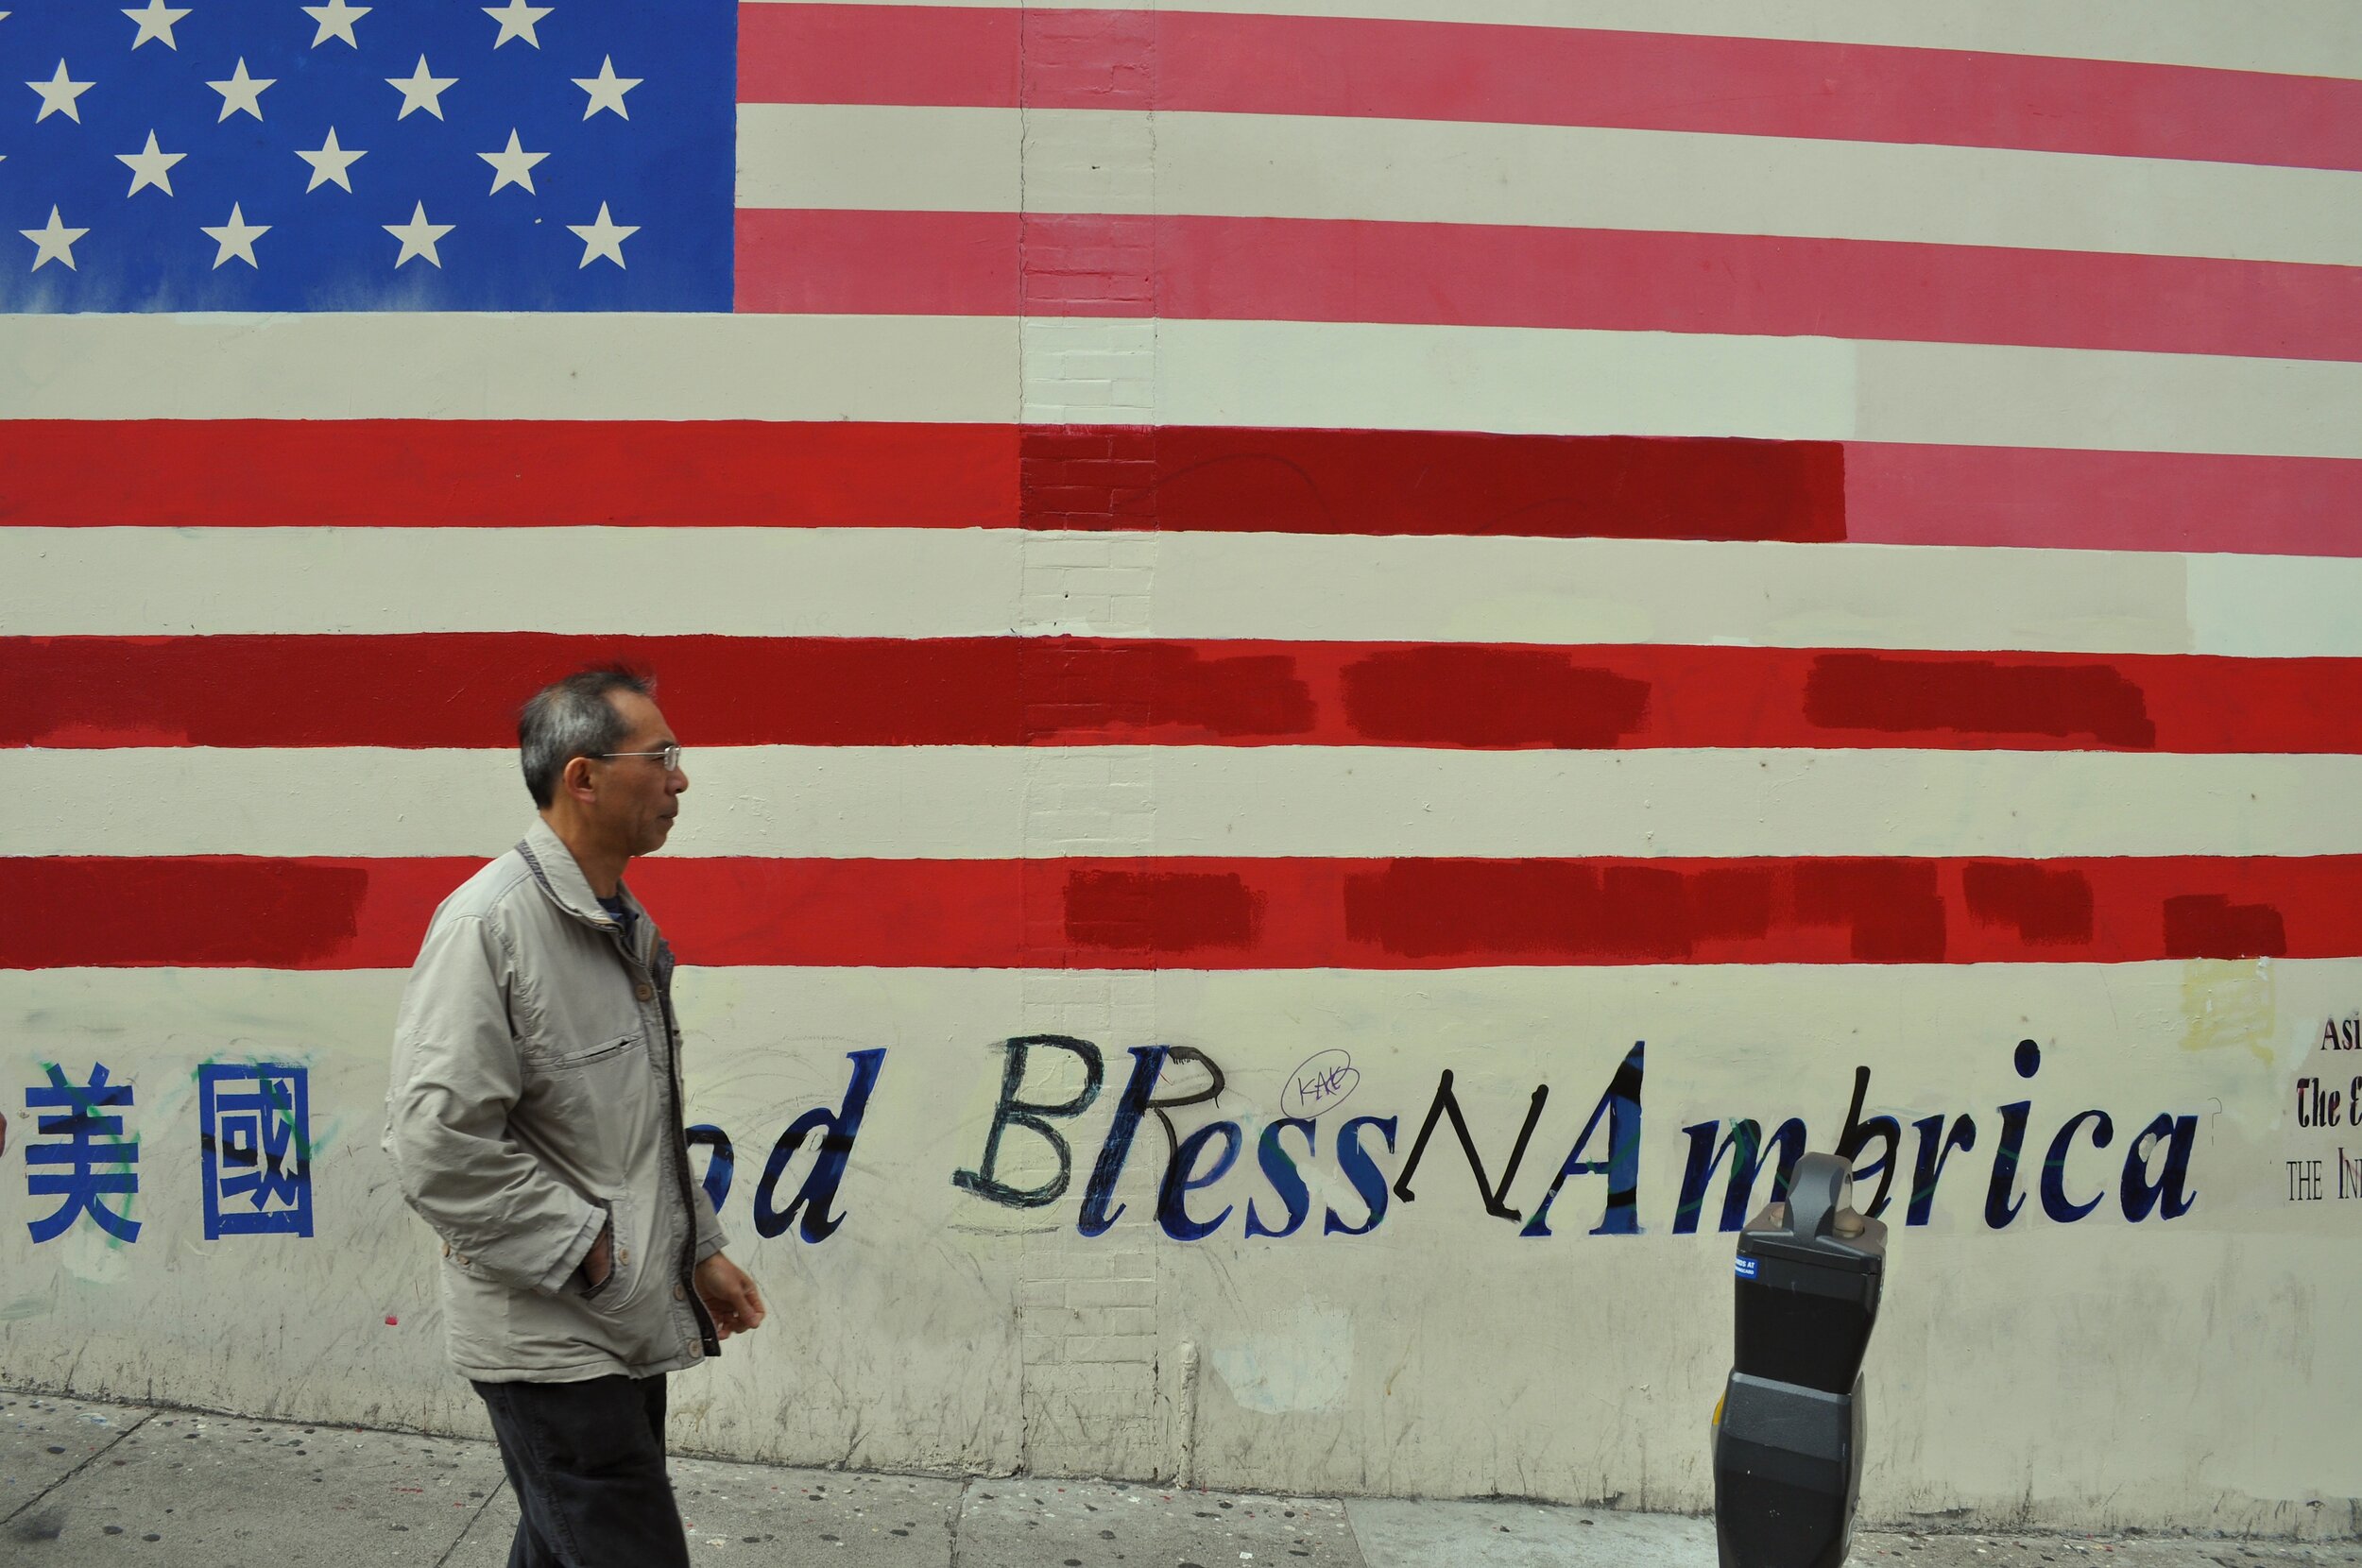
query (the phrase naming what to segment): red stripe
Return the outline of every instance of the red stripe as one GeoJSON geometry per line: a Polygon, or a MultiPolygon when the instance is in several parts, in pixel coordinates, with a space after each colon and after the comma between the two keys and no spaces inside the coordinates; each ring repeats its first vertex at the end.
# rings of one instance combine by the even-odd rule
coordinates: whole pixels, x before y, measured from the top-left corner
{"type": "Polygon", "coordinates": [[[576,638],[532,634],[0,639],[0,745],[82,748],[124,746],[501,748],[513,744],[515,705],[540,683],[596,660],[620,659],[659,672],[669,719],[694,746],[791,745],[1372,744],[1467,749],[1715,747],[1803,747],[2362,754],[2362,659],[1838,651],[1656,645],[1588,647],[993,638],[920,640],[847,639],[576,638]]]}
{"type": "Polygon", "coordinates": [[[759,314],[1002,315],[1018,315],[1024,304],[1018,281],[1024,219],[1017,213],[741,209],[735,216],[735,310],[759,314]]]}
{"type": "Polygon", "coordinates": [[[16,524],[491,526],[551,524],[961,527],[1012,524],[1016,510],[1018,435],[1011,425],[745,421],[289,420],[0,420],[0,518],[16,524]]]}
{"type": "Polygon", "coordinates": [[[1186,12],[754,4],[740,8],[740,100],[749,102],[1146,109],[1585,126],[1817,139],[1963,145],[2342,169],[2362,168],[2362,82],[2324,77],[1926,48],[1463,23],[1186,12]]]}
{"type": "Polygon", "coordinates": [[[737,98],[742,103],[851,103],[1013,108],[1018,103],[1021,81],[1021,13],[1015,9],[850,5],[770,5],[749,1],[739,6],[737,98]]]}
{"type": "Polygon", "coordinates": [[[742,311],[907,315],[1013,315],[1359,322],[1927,341],[2336,360],[2362,360],[2362,268],[2270,262],[1777,236],[1313,219],[746,209],[737,214],[737,305],[742,311]]]}
{"type": "Polygon", "coordinates": [[[1350,534],[1719,538],[2362,555],[2362,460],[2225,454],[1423,432],[966,425],[394,421],[0,421],[0,516],[15,525],[520,525],[578,523],[1137,528],[1350,534]]]}
{"type": "MultiPolygon", "coordinates": [[[[633,868],[631,883],[658,912],[684,963],[708,965],[1422,969],[1475,966],[1720,963],[2002,963],[2362,955],[2362,856],[2300,859],[1891,860],[1180,860],[881,861],[651,860],[633,868]]],[[[0,967],[192,965],[310,969],[392,968],[409,964],[433,907],[478,863],[458,860],[305,861],[192,859],[0,859],[0,967]]]]}
{"type": "Polygon", "coordinates": [[[1506,436],[1465,433],[905,425],[367,421],[0,421],[0,514],[16,525],[522,525],[585,523],[1290,530],[1313,533],[1593,535],[1631,537],[1828,540],[1843,537],[1841,450],[1834,444],[1684,438],[1506,436]]]}
{"type": "Polygon", "coordinates": [[[1844,538],[1843,451],[1838,444],[1696,437],[1516,436],[1464,432],[1272,430],[1163,425],[1153,429],[1031,427],[1024,433],[1023,513],[1028,526],[1065,529],[1143,528],[1209,532],[1631,537],[1830,542],[1844,538]]]}
{"type": "Polygon", "coordinates": [[[1847,537],[1877,543],[2362,556],[2362,461],[2349,459],[1855,443],[1845,449],[1847,537]]]}

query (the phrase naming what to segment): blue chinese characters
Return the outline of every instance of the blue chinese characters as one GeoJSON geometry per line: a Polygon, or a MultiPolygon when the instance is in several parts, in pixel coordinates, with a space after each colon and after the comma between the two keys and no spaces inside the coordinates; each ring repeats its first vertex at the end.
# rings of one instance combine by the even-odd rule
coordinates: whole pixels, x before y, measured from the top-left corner
{"type": "Polygon", "coordinates": [[[313,1236],[307,1069],[273,1064],[205,1064],[197,1070],[205,1236],[208,1240],[231,1235],[287,1233],[313,1236]]]}
{"type": "Polygon", "coordinates": [[[37,1244],[58,1238],[86,1214],[111,1236],[128,1243],[137,1240],[142,1223],[108,1204],[111,1198],[128,1198],[138,1192],[137,1139],[125,1140],[122,1110],[133,1104],[133,1087],[128,1082],[111,1082],[106,1065],[94,1063],[85,1084],[72,1083],[58,1065],[45,1065],[49,1084],[26,1089],[25,1108],[36,1114],[34,1135],[26,1145],[28,1195],[61,1200],[51,1215],[27,1221],[32,1240],[37,1244]]]}

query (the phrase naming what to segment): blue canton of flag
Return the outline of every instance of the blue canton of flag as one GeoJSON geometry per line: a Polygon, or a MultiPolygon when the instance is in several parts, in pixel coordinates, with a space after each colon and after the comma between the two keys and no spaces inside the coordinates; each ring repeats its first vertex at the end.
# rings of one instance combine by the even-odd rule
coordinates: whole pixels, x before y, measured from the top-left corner
{"type": "Polygon", "coordinates": [[[734,0],[555,0],[547,5],[269,0],[146,0],[137,8],[92,0],[20,0],[0,29],[0,311],[26,312],[497,310],[727,311],[731,307],[736,13],[734,0]]]}
{"type": "Polygon", "coordinates": [[[210,1240],[228,1235],[289,1233],[308,1236],[314,1234],[308,1121],[308,1071],[301,1067],[269,1064],[205,1064],[198,1068],[200,1143],[204,1189],[204,1236],[210,1240]]]}
{"type": "Polygon", "coordinates": [[[118,1240],[135,1243],[143,1225],[108,1206],[106,1198],[137,1193],[139,1147],[136,1140],[123,1140],[123,1116],[101,1112],[133,1104],[133,1086],[128,1082],[110,1082],[107,1066],[95,1063],[85,1084],[73,1084],[57,1064],[46,1065],[48,1086],[27,1088],[24,1100],[27,1111],[55,1111],[35,1118],[35,1137],[26,1145],[28,1196],[61,1199],[59,1208],[46,1217],[27,1221],[32,1242],[43,1243],[63,1235],[84,1213],[118,1240]]]}

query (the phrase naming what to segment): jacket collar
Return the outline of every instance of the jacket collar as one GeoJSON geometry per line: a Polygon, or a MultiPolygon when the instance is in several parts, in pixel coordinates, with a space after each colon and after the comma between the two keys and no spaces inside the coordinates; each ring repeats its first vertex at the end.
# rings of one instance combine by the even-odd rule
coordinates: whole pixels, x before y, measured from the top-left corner
{"type": "MultiPolygon", "coordinates": [[[[585,923],[609,933],[619,930],[618,922],[600,905],[569,847],[546,822],[537,817],[517,847],[546,895],[562,910],[585,923]]],[[[627,907],[641,917],[639,930],[648,929],[645,912],[625,884],[619,883],[619,893],[627,907]]]]}

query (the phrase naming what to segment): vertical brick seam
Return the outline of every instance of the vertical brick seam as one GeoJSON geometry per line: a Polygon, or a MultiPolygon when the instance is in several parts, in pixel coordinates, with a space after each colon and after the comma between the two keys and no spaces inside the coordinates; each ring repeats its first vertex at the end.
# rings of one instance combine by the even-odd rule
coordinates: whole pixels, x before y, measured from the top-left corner
{"type": "MultiPolygon", "coordinates": [[[[1155,565],[1155,529],[1154,128],[1125,111],[1087,122],[1024,114],[1042,93],[1070,104],[1082,93],[1108,111],[1145,111],[1155,80],[1155,12],[1026,11],[1020,47],[1019,524],[1026,530],[1017,632],[1030,635],[1018,661],[1019,695],[1027,739],[1056,734],[1071,710],[1078,678],[1104,679],[1106,666],[1084,672],[1049,631],[1138,638],[1149,631],[1155,565]]],[[[1152,1209],[1138,1194],[1147,1146],[1135,1150],[1127,1213],[1112,1233],[1087,1241],[1070,1225],[1098,1148],[1078,1127],[1064,1226],[1023,1238],[1018,1314],[1024,1462],[1032,1468],[1152,1477],[1166,1468],[1152,1209]]],[[[1031,753],[1025,809],[1025,1026],[1094,1040],[1104,1053],[1106,1080],[1088,1127],[1101,1131],[1133,1062],[1124,1047],[1155,1038],[1154,978],[1067,968],[1067,881],[1058,856],[1146,854],[1155,848],[1155,771],[1099,748],[1041,748],[1031,753]]],[[[1118,652],[1112,679],[1119,708],[1154,720],[1155,664],[1118,652]]]]}

